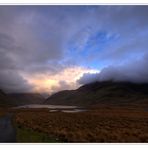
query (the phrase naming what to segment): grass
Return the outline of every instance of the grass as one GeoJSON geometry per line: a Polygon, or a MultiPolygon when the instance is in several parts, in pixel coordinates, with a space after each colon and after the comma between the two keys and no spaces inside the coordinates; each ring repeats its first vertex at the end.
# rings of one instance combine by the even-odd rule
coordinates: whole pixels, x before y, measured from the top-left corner
{"type": "Polygon", "coordinates": [[[20,126],[17,126],[17,142],[20,143],[57,143],[59,140],[56,138],[50,137],[46,134],[41,132],[38,132],[28,128],[20,126]]]}
{"type": "Polygon", "coordinates": [[[13,126],[16,128],[16,138],[18,143],[53,143],[62,142],[57,138],[52,136],[52,137],[48,135],[45,133],[36,131],[30,128],[28,128],[19,124],[16,123],[15,116],[15,112],[10,109],[2,108],[0,108],[0,117],[2,117],[10,113],[13,113],[14,116],[12,117],[14,117],[12,121],[13,126]]]}
{"type": "MultiPolygon", "coordinates": [[[[9,112],[13,112],[14,117],[14,121],[17,131],[17,142],[22,143],[45,143],[68,142],[125,142],[148,142],[148,112],[144,108],[132,107],[115,107],[111,106],[109,107],[102,106],[91,109],[90,111],[76,113],[51,112],[47,109],[23,109],[9,110],[9,112]]],[[[4,110],[2,110],[1,114],[4,114],[4,110]]]]}
{"type": "Polygon", "coordinates": [[[144,111],[141,109],[133,108],[127,109],[129,108],[108,108],[100,107],[100,108],[85,112],[77,113],[66,113],[58,112],[52,113],[47,110],[35,110],[27,109],[17,111],[16,116],[16,122],[23,127],[26,127],[38,132],[46,133],[48,136],[51,135],[58,138],[60,141],[67,142],[148,142],[148,112],[144,111]]]}
{"type": "Polygon", "coordinates": [[[0,117],[1,117],[7,114],[8,113],[8,109],[0,107],[0,117]]]}

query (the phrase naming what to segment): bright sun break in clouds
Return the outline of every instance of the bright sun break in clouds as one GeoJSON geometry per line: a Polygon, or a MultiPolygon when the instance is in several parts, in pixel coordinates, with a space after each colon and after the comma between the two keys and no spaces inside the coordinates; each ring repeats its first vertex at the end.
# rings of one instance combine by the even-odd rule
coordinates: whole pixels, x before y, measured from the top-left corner
{"type": "Polygon", "coordinates": [[[89,74],[95,73],[99,73],[99,70],[92,69],[79,67],[69,67],[71,68],[67,68],[56,74],[42,74],[28,75],[24,75],[24,76],[28,82],[29,83],[33,86],[33,91],[35,92],[46,93],[50,94],[61,90],[65,90],[75,89],[81,85],[76,81],[81,78],[84,73],[91,73],[89,74]]]}

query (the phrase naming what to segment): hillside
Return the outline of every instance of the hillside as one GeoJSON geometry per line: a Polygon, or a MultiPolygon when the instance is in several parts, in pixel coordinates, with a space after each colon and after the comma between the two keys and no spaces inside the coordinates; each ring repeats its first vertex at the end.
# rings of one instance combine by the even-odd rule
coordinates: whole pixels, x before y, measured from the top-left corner
{"type": "Polygon", "coordinates": [[[0,92],[0,107],[7,106],[10,104],[10,101],[8,101],[9,99],[7,95],[8,94],[5,94],[1,89],[0,92]]]}
{"type": "Polygon", "coordinates": [[[0,91],[0,107],[4,107],[15,106],[19,105],[34,104],[39,104],[43,103],[45,99],[44,98],[44,97],[39,94],[33,93],[19,93],[7,94],[1,90],[0,91]]]}
{"type": "Polygon", "coordinates": [[[91,105],[104,104],[106,105],[111,104],[115,105],[132,104],[143,104],[147,103],[148,105],[148,84],[138,84],[126,82],[117,82],[107,81],[105,82],[97,82],[89,84],[82,86],[76,90],[67,90],[56,93],[49,97],[45,102],[45,104],[49,104],[66,105],[70,105],[87,106],[91,105]]]}
{"type": "Polygon", "coordinates": [[[41,95],[36,93],[11,93],[13,94],[9,94],[9,96],[11,99],[12,104],[15,105],[19,105],[34,104],[39,104],[43,103],[44,99],[45,98],[41,95]]]}

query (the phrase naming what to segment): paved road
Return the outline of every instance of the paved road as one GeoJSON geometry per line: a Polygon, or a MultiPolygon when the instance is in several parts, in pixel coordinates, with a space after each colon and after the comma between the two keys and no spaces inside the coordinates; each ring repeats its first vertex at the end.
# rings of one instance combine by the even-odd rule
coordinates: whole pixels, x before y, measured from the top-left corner
{"type": "Polygon", "coordinates": [[[9,143],[16,142],[16,131],[13,125],[12,124],[12,116],[14,115],[10,114],[8,114],[5,116],[0,118],[0,143],[9,143]]]}

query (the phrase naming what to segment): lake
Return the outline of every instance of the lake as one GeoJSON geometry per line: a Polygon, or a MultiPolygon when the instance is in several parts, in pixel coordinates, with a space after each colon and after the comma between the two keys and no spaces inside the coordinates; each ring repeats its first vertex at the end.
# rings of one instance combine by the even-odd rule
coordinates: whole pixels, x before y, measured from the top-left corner
{"type": "Polygon", "coordinates": [[[15,107],[18,108],[43,108],[56,109],[74,109],[79,107],[76,106],[72,106],[58,105],[47,105],[33,104],[28,104],[30,105],[26,105],[15,107]]]}
{"type": "Polygon", "coordinates": [[[48,108],[50,112],[55,112],[59,111],[67,113],[73,113],[85,111],[87,110],[81,109],[81,108],[77,106],[73,106],[59,105],[46,105],[34,104],[31,104],[27,105],[19,106],[15,107],[15,109],[24,108],[48,108]]]}

